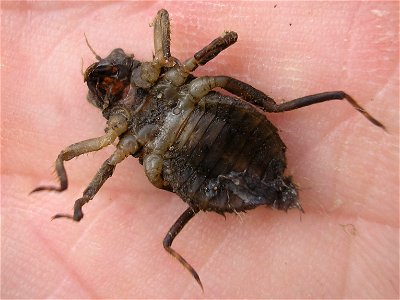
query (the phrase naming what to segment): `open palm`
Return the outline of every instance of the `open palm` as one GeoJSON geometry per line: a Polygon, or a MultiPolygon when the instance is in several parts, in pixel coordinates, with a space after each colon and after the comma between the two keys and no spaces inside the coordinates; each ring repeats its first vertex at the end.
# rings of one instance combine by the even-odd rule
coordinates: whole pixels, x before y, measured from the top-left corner
{"type": "Polygon", "coordinates": [[[3,3],[2,50],[2,298],[78,298],[263,297],[267,298],[350,297],[394,297],[398,296],[398,139],[398,41],[396,18],[399,4],[381,3],[244,3],[195,4],[191,3],[88,3],[83,5],[71,3],[3,3]],[[156,189],[147,181],[141,165],[131,157],[118,166],[114,175],[84,209],[85,217],[79,224],[64,220],[48,221],[56,213],[68,213],[101,164],[113,152],[112,147],[65,163],[71,186],[63,194],[45,193],[26,196],[36,185],[52,183],[51,167],[60,150],[69,144],[103,134],[105,122],[100,113],[85,100],[87,89],[80,74],[80,58],[87,67],[94,59],[83,38],[84,31],[98,54],[105,56],[116,46],[133,53],[138,60],[150,60],[153,51],[152,31],[148,26],[155,14],[162,6],[170,12],[172,29],[172,54],[182,60],[189,57],[225,30],[233,30],[239,33],[239,41],[211,62],[198,70],[197,74],[228,75],[249,83],[280,101],[329,90],[345,90],[388,128],[388,134],[371,124],[344,102],[332,102],[268,117],[281,131],[281,136],[288,148],[288,172],[300,187],[300,199],[307,214],[300,216],[295,209],[286,213],[260,208],[239,216],[231,215],[225,220],[216,214],[201,213],[193,219],[175,241],[174,246],[198,271],[205,288],[204,295],[190,275],[162,249],[162,239],[171,225],[187,206],[176,195],[156,189]]]}

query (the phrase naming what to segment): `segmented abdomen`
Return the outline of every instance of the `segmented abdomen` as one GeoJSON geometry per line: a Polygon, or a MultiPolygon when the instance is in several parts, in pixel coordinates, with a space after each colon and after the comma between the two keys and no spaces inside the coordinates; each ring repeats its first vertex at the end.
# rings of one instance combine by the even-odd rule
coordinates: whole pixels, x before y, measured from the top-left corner
{"type": "Polygon", "coordinates": [[[202,100],[182,127],[173,145],[165,156],[163,173],[164,179],[168,181],[175,193],[192,206],[197,206],[204,210],[213,210],[219,212],[241,210],[253,208],[235,194],[230,194],[225,191],[221,191],[214,197],[207,196],[207,189],[210,185],[211,180],[216,180],[218,176],[232,174],[231,172],[244,173],[255,181],[260,180],[268,182],[276,178],[276,171],[271,168],[271,161],[281,161],[278,173],[282,174],[285,167],[284,145],[276,132],[276,129],[263,115],[250,105],[232,97],[223,96],[217,93],[211,93],[202,99],[202,100]]]}

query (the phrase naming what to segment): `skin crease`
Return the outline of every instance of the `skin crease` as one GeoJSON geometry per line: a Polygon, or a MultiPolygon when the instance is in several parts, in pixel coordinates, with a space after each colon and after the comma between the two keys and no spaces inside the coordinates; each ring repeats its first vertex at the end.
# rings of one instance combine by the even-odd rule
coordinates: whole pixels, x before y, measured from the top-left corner
{"type": "Polygon", "coordinates": [[[241,298],[394,298],[399,296],[398,141],[398,3],[383,2],[291,3],[272,2],[256,3],[235,2],[209,3],[51,3],[2,3],[2,165],[1,172],[2,256],[1,297],[6,298],[179,298],[192,297],[241,298]],[[204,295],[190,274],[163,250],[162,241],[169,228],[187,206],[174,194],[158,190],[147,181],[141,166],[132,156],[125,160],[92,201],[83,208],[85,216],[79,224],[64,220],[48,221],[56,213],[68,213],[102,163],[113,152],[112,147],[66,162],[70,188],[61,194],[43,192],[28,196],[29,191],[38,185],[56,183],[51,174],[55,159],[60,151],[69,144],[103,134],[105,122],[100,113],[85,100],[87,88],[80,73],[82,56],[85,68],[96,60],[84,42],[84,31],[96,53],[104,57],[116,46],[133,52],[138,59],[149,60],[153,49],[152,30],[147,26],[162,6],[169,11],[172,25],[172,55],[184,61],[226,29],[239,32],[238,42],[205,66],[199,68],[197,75],[229,75],[249,83],[281,101],[329,90],[345,90],[386,126],[388,133],[374,126],[344,102],[335,101],[268,117],[281,131],[281,136],[287,146],[288,170],[301,189],[300,198],[306,213],[302,216],[295,209],[286,213],[260,207],[240,216],[228,215],[226,221],[217,214],[201,213],[190,222],[174,242],[173,248],[185,257],[199,273],[205,289],[204,295]]]}

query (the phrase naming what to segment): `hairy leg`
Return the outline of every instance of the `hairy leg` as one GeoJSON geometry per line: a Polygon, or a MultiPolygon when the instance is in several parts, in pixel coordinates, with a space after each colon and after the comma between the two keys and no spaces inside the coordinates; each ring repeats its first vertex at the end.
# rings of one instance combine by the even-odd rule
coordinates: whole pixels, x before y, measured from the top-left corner
{"type": "Polygon", "coordinates": [[[219,37],[215,39],[209,44],[196,53],[193,57],[188,59],[182,64],[177,64],[174,68],[170,70],[165,74],[165,78],[177,87],[183,84],[190,73],[194,71],[199,65],[204,65],[208,62],[214,58],[221,52],[236,42],[238,37],[237,33],[232,31],[225,32],[219,37]]]}
{"type": "Polygon", "coordinates": [[[117,164],[121,162],[128,156],[136,152],[138,148],[138,144],[136,138],[132,135],[123,136],[118,144],[116,151],[105,161],[88,186],[85,190],[82,197],[75,201],[74,207],[74,211],[73,215],[65,214],[56,214],[52,219],[59,218],[69,218],[75,221],[79,222],[83,217],[82,207],[85,204],[94,198],[94,197],[108,178],[111,177],[117,164]]]}
{"type": "Polygon", "coordinates": [[[200,286],[203,291],[203,286],[199,276],[193,267],[178,253],[173,249],[171,247],[173,241],[187,223],[195,216],[198,211],[193,209],[194,208],[189,207],[177,220],[174,224],[170,229],[164,239],[163,244],[165,250],[178,260],[192,275],[200,286]]]}
{"type": "Polygon", "coordinates": [[[42,191],[55,191],[60,192],[66,190],[68,186],[68,180],[66,172],[64,165],[64,161],[68,161],[82,154],[97,151],[113,143],[116,138],[120,135],[127,130],[128,126],[127,119],[121,114],[112,115],[107,123],[106,134],[100,137],[87,140],[76,143],[69,146],[63,150],[61,152],[58,156],[55,164],[56,172],[58,178],[60,182],[60,187],[52,186],[40,186],[31,191],[31,193],[42,191]]]}
{"type": "Polygon", "coordinates": [[[169,17],[168,13],[165,9],[161,9],[157,14],[152,24],[154,27],[154,47],[155,52],[154,56],[153,61],[147,62],[143,62],[139,67],[134,69],[131,76],[132,83],[137,87],[146,88],[150,88],[158,79],[160,75],[161,68],[165,66],[171,66],[174,62],[170,60],[171,56],[170,49],[170,28],[169,17]]]}
{"type": "Polygon", "coordinates": [[[346,93],[342,91],[325,92],[296,99],[286,102],[278,104],[270,97],[248,84],[233,78],[226,76],[217,76],[211,77],[205,76],[193,80],[189,85],[192,94],[201,97],[205,95],[214,88],[219,87],[224,89],[240,97],[244,100],[256,105],[268,112],[284,112],[319,103],[332,100],[346,100],[358,111],[373,124],[385,130],[386,130],[384,125],[372,116],[351,97],[346,93]]]}
{"type": "Polygon", "coordinates": [[[170,47],[170,28],[169,13],[164,9],[158,10],[158,12],[153,22],[154,30],[154,44],[155,52],[154,63],[159,63],[160,66],[164,66],[167,63],[171,56],[170,47]]]}

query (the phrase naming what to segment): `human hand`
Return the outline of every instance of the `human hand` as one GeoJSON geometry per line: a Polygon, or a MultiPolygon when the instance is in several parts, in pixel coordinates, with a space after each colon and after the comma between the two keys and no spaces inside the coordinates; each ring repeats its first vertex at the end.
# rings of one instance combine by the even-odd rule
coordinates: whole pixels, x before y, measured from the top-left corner
{"type": "Polygon", "coordinates": [[[3,71],[2,108],[2,296],[24,298],[147,298],[214,297],[218,298],[395,297],[398,293],[398,151],[398,76],[398,40],[394,3],[276,3],[271,2],[259,3],[114,3],[43,3],[3,3],[4,19],[2,34],[3,71]],[[27,196],[29,190],[40,184],[49,184],[52,164],[61,149],[69,144],[103,134],[105,122],[100,113],[85,100],[87,89],[80,74],[80,56],[86,67],[95,60],[82,38],[84,31],[97,53],[104,57],[116,46],[134,52],[136,59],[149,60],[153,51],[152,32],[148,25],[161,6],[169,10],[172,27],[172,55],[182,60],[189,57],[225,30],[233,30],[239,33],[239,41],[195,74],[228,75],[247,82],[275,98],[278,102],[328,90],[345,90],[387,127],[389,134],[372,125],[346,103],[334,101],[286,113],[266,116],[281,130],[281,136],[287,146],[288,170],[301,189],[300,199],[306,213],[300,217],[298,211],[283,212],[260,208],[239,216],[229,215],[226,221],[217,214],[201,213],[186,226],[172,246],[198,270],[205,289],[204,295],[187,271],[161,248],[164,235],[187,206],[177,196],[151,186],[138,162],[131,157],[118,166],[114,175],[84,209],[85,217],[79,224],[64,220],[48,221],[56,213],[68,213],[101,164],[112,152],[112,147],[65,163],[70,183],[68,190],[60,194],[44,193],[27,196]]]}

